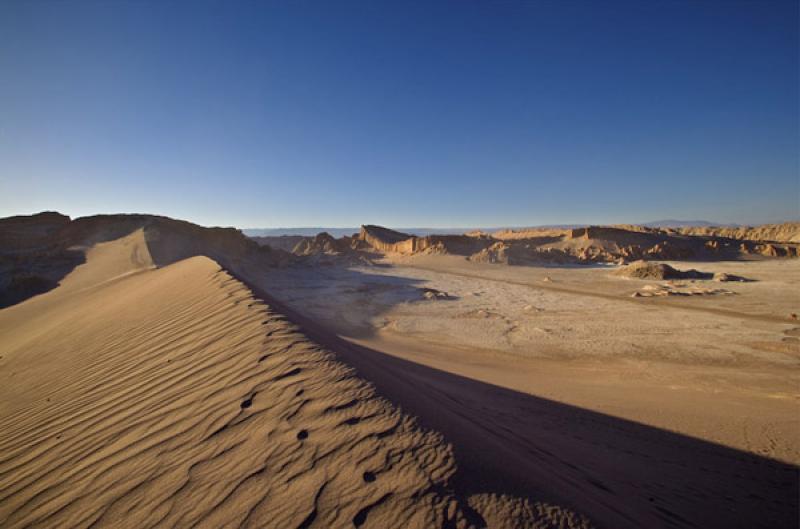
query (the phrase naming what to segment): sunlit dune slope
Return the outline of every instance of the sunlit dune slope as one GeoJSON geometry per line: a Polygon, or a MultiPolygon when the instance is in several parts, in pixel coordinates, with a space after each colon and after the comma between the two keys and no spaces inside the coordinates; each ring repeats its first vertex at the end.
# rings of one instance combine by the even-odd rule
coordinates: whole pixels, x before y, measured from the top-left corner
{"type": "MultiPolygon", "coordinates": [[[[197,256],[156,268],[142,229],[117,240],[96,245],[58,288],[0,312],[0,525],[4,528],[39,527],[269,527],[280,528],[341,527],[481,527],[487,522],[447,485],[457,466],[451,449],[437,433],[421,429],[412,418],[376,395],[372,387],[262,302],[210,258],[197,256]]],[[[583,527],[586,521],[560,509],[530,510],[501,497],[496,505],[485,506],[501,527],[583,527]]]]}

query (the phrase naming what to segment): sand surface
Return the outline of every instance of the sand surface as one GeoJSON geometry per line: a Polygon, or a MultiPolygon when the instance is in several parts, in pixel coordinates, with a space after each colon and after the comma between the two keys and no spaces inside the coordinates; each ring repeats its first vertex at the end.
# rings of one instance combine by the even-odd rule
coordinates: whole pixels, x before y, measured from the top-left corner
{"type": "MultiPolygon", "coordinates": [[[[788,316],[798,309],[800,270],[796,261],[717,263],[672,263],[677,267],[738,274],[757,280],[749,283],[710,284],[730,290],[734,294],[660,298],[631,298],[631,292],[662,283],[613,277],[610,267],[515,267],[475,264],[452,256],[419,256],[393,259],[377,267],[288,269],[269,276],[267,290],[277,298],[351,344],[350,359],[382,392],[443,432],[454,444],[457,456],[495,487],[503,483],[507,492],[542,491],[581,510],[606,527],[793,527],[797,521],[800,420],[800,326],[788,316]],[[379,365],[370,365],[383,352],[379,365]]],[[[679,288],[705,288],[710,282],[685,282],[679,288]]]]}
{"type": "MultiPolygon", "coordinates": [[[[156,269],[142,229],[123,238],[90,247],[84,264],[75,269],[57,288],[0,312],[0,525],[4,528],[41,527],[268,527],[272,528],[395,527],[590,527],[587,519],[557,505],[536,500],[533,490],[517,498],[477,482],[435,426],[425,428],[334,356],[207,257],[192,257],[156,269]]],[[[375,356],[373,365],[392,368],[375,356]]]]}

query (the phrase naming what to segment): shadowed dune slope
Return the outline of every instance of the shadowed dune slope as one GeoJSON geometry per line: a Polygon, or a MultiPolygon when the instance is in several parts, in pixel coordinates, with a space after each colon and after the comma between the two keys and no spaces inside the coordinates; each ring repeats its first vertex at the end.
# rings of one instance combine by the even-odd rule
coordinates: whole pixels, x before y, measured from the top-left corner
{"type": "MultiPolygon", "coordinates": [[[[591,518],[600,527],[619,529],[625,528],[786,529],[798,527],[798,466],[682,434],[502,387],[389,354],[345,339],[277,302],[275,306],[297,323],[317,342],[324,344],[376,386],[380,393],[416,416],[422,425],[438,429],[452,443],[458,466],[451,483],[489,523],[489,527],[528,527],[514,524],[509,512],[525,512],[513,503],[503,510],[504,501],[495,494],[500,491],[508,497],[531,496],[574,507],[591,518]]],[[[488,362],[472,366],[482,368],[492,365],[488,362]]]]}
{"type": "Polygon", "coordinates": [[[0,525],[4,528],[43,527],[272,527],[276,528],[347,527],[588,527],[586,520],[559,508],[500,497],[490,502],[472,502],[490,516],[478,513],[449,485],[458,463],[440,434],[421,428],[416,421],[382,398],[350,369],[312,341],[208,257],[191,257],[158,269],[143,228],[120,239],[92,246],[81,264],[56,289],[0,312],[0,525]]]}

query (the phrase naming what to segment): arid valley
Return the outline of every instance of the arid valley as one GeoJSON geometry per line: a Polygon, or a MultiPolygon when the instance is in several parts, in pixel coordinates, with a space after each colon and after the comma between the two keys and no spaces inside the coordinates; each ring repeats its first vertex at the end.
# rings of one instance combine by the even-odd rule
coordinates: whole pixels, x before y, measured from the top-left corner
{"type": "Polygon", "coordinates": [[[4,527],[523,527],[793,527],[798,507],[800,344],[799,224],[744,229],[664,229],[629,226],[523,230],[420,237],[367,225],[351,237],[247,237],[236,229],[209,229],[163,217],[126,215],[78,218],[47,213],[1,219],[3,306],[0,315],[0,524],[4,527]]]}

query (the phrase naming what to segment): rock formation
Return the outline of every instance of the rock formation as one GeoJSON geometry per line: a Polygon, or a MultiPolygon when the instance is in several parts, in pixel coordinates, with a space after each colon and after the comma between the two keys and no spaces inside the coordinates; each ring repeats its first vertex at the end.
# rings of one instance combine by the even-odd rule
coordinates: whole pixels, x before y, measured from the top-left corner
{"type": "Polygon", "coordinates": [[[748,226],[734,227],[690,227],[677,229],[676,231],[682,234],[699,236],[720,237],[737,240],[783,242],[800,243],[800,222],[787,222],[778,224],[768,224],[752,227],[748,226]]]}
{"type": "Polygon", "coordinates": [[[678,270],[668,264],[643,261],[637,261],[624,267],[618,269],[611,273],[615,275],[628,278],[658,280],[681,279],[711,279],[713,274],[701,272],[693,269],[685,271],[678,270]]]}
{"type": "Polygon", "coordinates": [[[361,228],[358,239],[376,251],[386,254],[412,255],[422,253],[438,253],[464,256],[475,262],[526,265],[540,263],[566,264],[571,263],[615,263],[645,260],[738,259],[749,256],[782,257],[797,257],[800,247],[799,243],[754,242],[707,235],[695,235],[675,230],[630,226],[591,226],[568,229],[503,230],[490,234],[475,231],[465,235],[432,235],[418,237],[377,226],[368,225],[361,228]]]}

